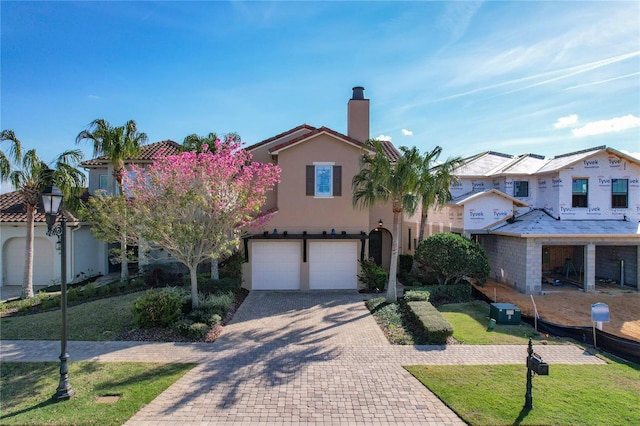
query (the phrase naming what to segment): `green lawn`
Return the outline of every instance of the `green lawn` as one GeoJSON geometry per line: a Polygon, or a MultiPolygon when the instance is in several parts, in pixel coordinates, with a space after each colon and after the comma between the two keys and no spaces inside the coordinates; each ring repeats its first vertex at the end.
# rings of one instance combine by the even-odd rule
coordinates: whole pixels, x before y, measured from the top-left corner
{"type": "Polygon", "coordinates": [[[59,380],[59,363],[20,363],[2,362],[0,370],[0,388],[2,393],[0,413],[0,425],[121,425],[129,418],[192,368],[196,364],[120,363],[73,362],[69,364],[70,384],[77,394],[67,401],[53,402],[50,397],[55,393],[59,380]],[[97,396],[116,395],[121,398],[116,402],[102,403],[96,401],[97,396]]]}
{"type": "Polygon", "coordinates": [[[541,340],[534,328],[524,323],[517,325],[496,325],[493,331],[488,331],[489,319],[489,311],[490,305],[483,301],[476,300],[472,302],[442,305],[437,308],[442,315],[454,328],[454,332],[453,337],[459,342],[465,344],[519,344],[526,345],[530,336],[534,340],[541,340]]]}
{"type": "MultiPolygon", "coordinates": [[[[137,292],[119,296],[106,298],[84,303],[79,305],[68,307],[67,314],[68,340],[105,341],[116,339],[127,327],[132,327],[133,319],[131,312],[134,300],[145,293],[137,292]]],[[[61,324],[61,310],[57,310],[31,315],[8,317],[1,317],[1,339],[6,340],[60,340],[61,324]]]]}
{"type": "Polygon", "coordinates": [[[474,366],[410,366],[405,368],[433,392],[465,421],[471,425],[558,425],[623,426],[640,424],[640,366],[611,361],[608,365],[550,365],[550,376],[534,376],[533,381],[533,410],[523,410],[526,388],[526,367],[522,365],[474,366]]]}

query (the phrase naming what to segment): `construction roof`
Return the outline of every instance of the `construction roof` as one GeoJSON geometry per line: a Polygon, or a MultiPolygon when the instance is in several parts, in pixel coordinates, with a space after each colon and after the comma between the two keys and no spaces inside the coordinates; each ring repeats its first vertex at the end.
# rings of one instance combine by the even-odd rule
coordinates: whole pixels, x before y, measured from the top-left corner
{"type": "Polygon", "coordinates": [[[538,209],[527,213],[519,217],[513,221],[508,222],[492,231],[493,234],[506,235],[524,237],[534,237],[538,236],[549,237],[566,237],[593,236],[626,237],[640,236],[640,224],[638,221],[618,220],[557,220],[542,210],[538,209]]]}

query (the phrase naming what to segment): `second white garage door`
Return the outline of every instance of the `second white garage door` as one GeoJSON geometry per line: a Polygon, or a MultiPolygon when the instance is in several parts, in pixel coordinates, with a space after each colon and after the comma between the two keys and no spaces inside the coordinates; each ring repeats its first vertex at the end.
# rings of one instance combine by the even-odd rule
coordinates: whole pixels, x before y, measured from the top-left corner
{"type": "Polygon", "coordinates": [[[309,286],[311,290],[320,289],[357,289],[357,263],[358,257],[357,242],[353,241],[327,242],[309,242],[309,286]]]}
{"type": "Polygon", "coordinates": [[[251,263],[252,289],[257,290],[296,290],[300,289],[300,273],[301,251],[301,243],[297,241],[291,242],[271,242],[253,241],[251,247],[251,263]]]}

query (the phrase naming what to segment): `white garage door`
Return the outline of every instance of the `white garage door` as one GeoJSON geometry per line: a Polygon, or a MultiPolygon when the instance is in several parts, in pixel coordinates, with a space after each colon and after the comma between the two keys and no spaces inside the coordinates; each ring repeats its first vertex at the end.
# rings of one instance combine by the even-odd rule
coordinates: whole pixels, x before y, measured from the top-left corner
{"type": "MultiPolygon", "coordinates": [[[[26,238],[12,238],[6,242],[4,250],[4,263],[5,278],[4,285],[22,285],[25,260],[25,254],[26,238]]],[[[33,280],[33,285],[52,285],[55,277],[53,275],[53,254],[52,243],[44,238],[34,238],[33,280]]]]}
{"type": "Polygon", "coordinates": [[[357,289],[357,263],[358,257],[357,242],[353,241],[347,241],[333,242],[310,242],[309,247],[309,260],[310,289],[357,289]]]}
{"type": "Polygon", "coordinates": [[[257,290],[296,290],[300,289],[301,242],[297,241],[275,242],[271,241],[267,242],[253,241],[251,245],[251,260],[252,269],[251,273],[252,281],[252,289],[257,290]]]}

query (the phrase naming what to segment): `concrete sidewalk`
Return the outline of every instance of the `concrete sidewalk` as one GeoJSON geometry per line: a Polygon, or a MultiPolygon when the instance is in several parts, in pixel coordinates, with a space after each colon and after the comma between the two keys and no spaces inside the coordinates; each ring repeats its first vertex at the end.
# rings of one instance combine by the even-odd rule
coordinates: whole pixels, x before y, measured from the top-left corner
{"type": "MultiPolygon", "coordinates": [[[[362,295],[348,292],[253,292],[249,295],[219,339],[212,343],[69,342],[68,347],[71,362],[83,360],[111,362],[121,361],[194,362],[199,364],[130,419],[126,425],[198,424],[203,425],[232,424],[389,424],[460,425],[465,424],[434,395],[407,372],[402,366],[419,364],[446,365],[525,364],[527,346],[478,346],[460,345],[438,346],[391,346],[362,302],[362,295]]],[[[0,353],[3,361],[57,361],[60,348],[56,341],[2,341],[0,353]]],[[[599,364],[604,362],[570,344],[534,347],[551,364],[599,364]]]]}

